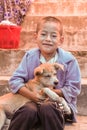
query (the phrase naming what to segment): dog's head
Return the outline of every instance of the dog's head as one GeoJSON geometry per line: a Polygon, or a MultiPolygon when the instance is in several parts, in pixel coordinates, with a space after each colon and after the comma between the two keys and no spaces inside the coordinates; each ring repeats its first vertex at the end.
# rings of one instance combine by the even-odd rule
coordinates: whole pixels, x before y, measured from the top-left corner
{"type": "Polygon", "coordinates": [[[59,69],[64,70],[63,65],[56,63],[51,64],[49,63],[45,63],[43,64],[42,64],[34,70],[34,75],[37,81],[38,81],[42,84],[44,85],[42,86],[49,87],[55,87],[58,83],[59,82],[57,78],[57,72],[59,69]]]}

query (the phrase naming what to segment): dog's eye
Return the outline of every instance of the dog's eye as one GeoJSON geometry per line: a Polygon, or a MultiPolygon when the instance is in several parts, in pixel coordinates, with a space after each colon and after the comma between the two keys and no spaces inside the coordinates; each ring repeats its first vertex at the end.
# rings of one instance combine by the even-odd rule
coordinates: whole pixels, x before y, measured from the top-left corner
{"type": "Polygon", "coordinates": [[[45,77],[52,77],[49,75],[45,75],[45,77]]]}
{"type": "Polygon", "coordinates": [[[54,73],[54,75],[57,75],[57,73],[54,73]]]}

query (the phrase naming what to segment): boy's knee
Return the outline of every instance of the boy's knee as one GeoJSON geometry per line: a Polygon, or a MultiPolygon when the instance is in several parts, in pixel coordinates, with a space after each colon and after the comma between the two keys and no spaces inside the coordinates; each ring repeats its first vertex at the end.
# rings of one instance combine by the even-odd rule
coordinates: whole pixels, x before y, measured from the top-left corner
{"type": "Polygon", "coordinates": [[[40,112],[41,114],[45,114],[46,112],[46,116],[48,112],[48,115],[50,110],[51,112],[52,108],[52,103],[48,102],[49,103],[45,103],[40,106],[40,112]]]}
{"type": "Polygon", "coordinates": [[[19,109],[18,111],[23,114],[21,115],[24,116],[22,115],[26,116],[30,116],[29,117],[31,116],[32,117],[37,113],[37,109],[36,109],[35,105],[28,103],[26,104],[19,109]]]}

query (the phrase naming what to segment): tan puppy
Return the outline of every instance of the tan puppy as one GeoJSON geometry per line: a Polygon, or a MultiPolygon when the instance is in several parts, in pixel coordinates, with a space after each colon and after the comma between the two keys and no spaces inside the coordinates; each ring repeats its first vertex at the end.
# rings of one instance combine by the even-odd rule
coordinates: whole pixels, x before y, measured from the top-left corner
{"type": "MultiPolygon", "coordinates": [[[[42,64],[34,70],[34,74],[35,78],[31,80],[30,79],[26,85],[27,88],[31,91],[36,91],[38,92],[38,96],[37,94],[38,98],[40,96],[42,98],[44,98],[44,95],[41,95],[40,93],[42,89],[43,89],[43,93],[44,91],[51,99],[52,94],[52,91],[54,95],[54,92],[49,89],[51,91],[49,92],[47,88],[53,87],[54,87],[58,84],[58,80],[56,76],[57,72],[58,69],[62,69],[63,71],[63,66],[60,64],[56,63],[52,64],[46,63],[44,64],[42,64]],[[42,88],[46,88],[47,89],[44,89],[42,88]]],[[[19,94],[15,94],[10,93],[6,94],[5,95],[0,97],[0,130],[1,130],[1,129],[3,126],[6,120],[8,114],[13,114],[13,113],[27,102],[30,101],[30,100],[23,96],[19,94]]],[[[59,100],[60,102],[60,98],[56,93],[52,98],[54,101],[59,100]]]]}

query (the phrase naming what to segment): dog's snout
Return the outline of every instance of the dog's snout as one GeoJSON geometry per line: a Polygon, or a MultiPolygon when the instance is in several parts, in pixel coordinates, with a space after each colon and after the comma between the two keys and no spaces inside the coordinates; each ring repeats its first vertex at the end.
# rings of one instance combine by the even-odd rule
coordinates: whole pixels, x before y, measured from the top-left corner
{"type": "Polygon", "coordinates": [[[54,84],[57,85],[58,83],[58,81],[55,81],[54,84]]]}

